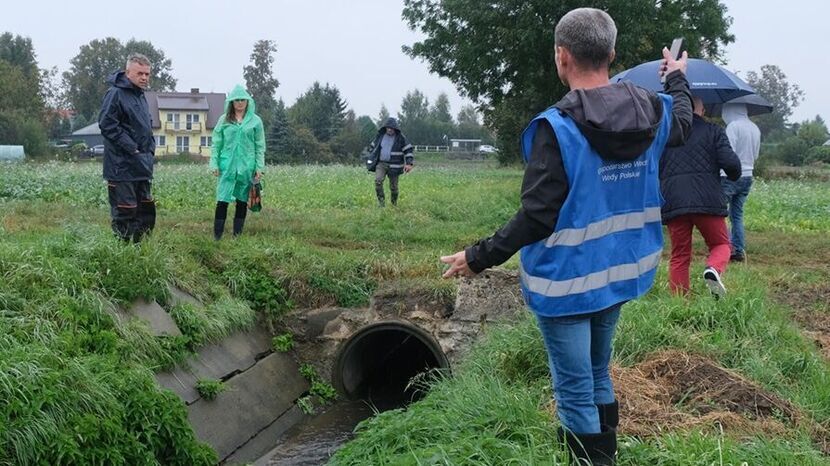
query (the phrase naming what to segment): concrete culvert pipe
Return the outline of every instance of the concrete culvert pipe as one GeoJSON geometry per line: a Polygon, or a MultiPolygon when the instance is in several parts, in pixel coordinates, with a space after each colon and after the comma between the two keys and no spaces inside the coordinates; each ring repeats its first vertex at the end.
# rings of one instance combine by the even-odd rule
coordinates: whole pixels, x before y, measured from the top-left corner
{"type": "Polygon", "coordinates": [[[367,399],[381,410],[390,409],[403,406],[423,395],[415,387],[407,387],[412,377],[432,369],[449,369],[449,363],[440,346],[430,334],[415,325],[405,322],[394,321],[373,323],[360,329],[343,343],[337,354],[333,370],[333,385],[349,399],[367,399]]]}

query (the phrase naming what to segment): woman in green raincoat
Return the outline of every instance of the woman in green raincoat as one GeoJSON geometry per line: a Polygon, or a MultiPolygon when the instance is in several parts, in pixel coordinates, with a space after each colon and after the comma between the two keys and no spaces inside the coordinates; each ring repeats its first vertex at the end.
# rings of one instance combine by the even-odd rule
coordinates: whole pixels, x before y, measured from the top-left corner
{"type": "Polygon", "coordinates": [[[212,140],[213,144],[209,170],[218,178],[216,194],[217,200],[214,225],[214,236],[217,241],[222,237],[229,203],[236,202],[236,209],[233,224],[233,235],[238,236],[242,231],[247,213],[247,201],[252,184],[258,182],[263,174],[264,166],[265,141],[263,125],[259,116],[255,114],[255,103],[250,95],[241,85],[237,85],[226,98],[224,115],[220,117],[214,129],[212,140]]]}

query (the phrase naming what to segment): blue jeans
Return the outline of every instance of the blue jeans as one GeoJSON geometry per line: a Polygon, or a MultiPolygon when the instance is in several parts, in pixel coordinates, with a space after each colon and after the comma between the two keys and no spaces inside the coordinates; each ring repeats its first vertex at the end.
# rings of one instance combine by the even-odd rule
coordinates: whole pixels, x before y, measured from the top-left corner
{"type": "Polygon", "coordinates": [[[612,342],[622,303],[594,313],[563,317],[546,317],[536,315],[548,354],[558,415],[563,426],[572,432],[580,434],[600,432],[599,416],[596,405],[613,403],[615,399],[612,382],[609,375],[608,369],[612,348],[612,342]]]}
{"type": "Polygon", "coordinates": [[[742,177],[735,181],[731,181],[726,178],[721,178],[721,185],[728,207],[731,226],[732,255],[744,255],[745,245],[743,217],[743,210],[744,204],[750,192],[753,181],[753,177],[742,177]]]}

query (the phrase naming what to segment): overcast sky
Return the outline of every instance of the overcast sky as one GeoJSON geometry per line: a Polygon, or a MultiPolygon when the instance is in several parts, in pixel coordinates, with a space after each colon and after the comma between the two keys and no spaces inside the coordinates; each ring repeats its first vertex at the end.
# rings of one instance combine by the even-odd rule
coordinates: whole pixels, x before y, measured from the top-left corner
{"type": "MultiPolygon", "coordinates": [[[[464,102],[448,80],[429,74],[427,65],[404,55],[400,48],[419,39],[401,19],[403,0],[240,0],[233,2],[146,0],[135,3],[92,0],[58,1],[32,0],[5,0],[0,9],[0,29],[32,38],[41,68],[57,66],[61,72],[69,68],[69,60],[78,53],[79,47],[94,39],[112,36],[124,41],[133,37],[150,41],[171,57],[179,91],[197,87],[203,91],[226,92],[242,80],[242,67],[247,64],[254,41],[267,38],[277,42],[274,71],[281,84],[276,93],[289,105],[316,80],[335,84],[356,113],[376,117],[382,102],[394,114],[407,90],[421,89],[432,102],[441,91],[449,94],[454,115],[464,102]]],[[[830,14],[830,0],[791,0],[785,3],[750,0],[722,0],[735,20],[731,30],[738,40],[727,48],[728,67],[742,75],[765,64],[776,64],[807,93],[805,102],[795,110],[794,121],[821,115],[830,118],[830,94],[825,83],[830,72],[830,62],[822,51],[828,36],[826,22],[830,14]]]]}

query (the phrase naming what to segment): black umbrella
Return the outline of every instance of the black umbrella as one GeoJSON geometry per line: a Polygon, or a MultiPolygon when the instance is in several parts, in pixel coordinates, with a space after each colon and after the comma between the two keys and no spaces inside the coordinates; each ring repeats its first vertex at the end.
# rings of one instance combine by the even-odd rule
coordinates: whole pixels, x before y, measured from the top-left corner
{"type": "MultiPolygon", "coordinates": [[[[774,109],[773,105],[761,96],[756,94],[752,94],[733,99],[725,103],[738,103],[746,105],[748,116],[755,116],[772,112],[774,109]]],[[[723,106],[722,104],[712,104],[710,105],[705,105],[706,115],[716,117],[721,115],[723,106]]]]}

